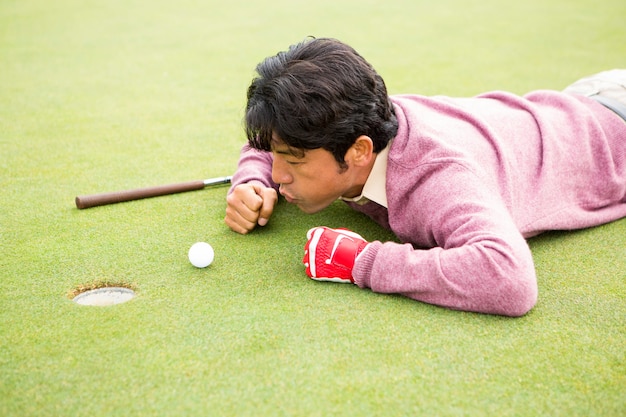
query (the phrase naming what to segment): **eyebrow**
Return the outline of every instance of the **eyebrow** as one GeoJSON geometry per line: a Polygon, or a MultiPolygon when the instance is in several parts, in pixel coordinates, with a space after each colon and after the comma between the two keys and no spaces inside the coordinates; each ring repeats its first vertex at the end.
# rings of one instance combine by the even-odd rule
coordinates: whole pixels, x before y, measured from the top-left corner
{"type": "Polygon", "coordinates": [[[291,156],[301,159],[305,157],[305,153],[299,154],[298,152],[294,151],[295,148],[290,147],[290,146],[283,143],[278,144],[277,146],[275,142],[271,142],[271,151],[276,153],[277,154],[291,156]]]}
{"type": "Polygon", "coordinates": [[[288,149],[290,148],[284,149],[278,149],[274,147],[272,149],[273,152],[277,153],[277,154],[294,156],[293,153],[288,149]]]}
{"type": "Polygon", "coordinates": [[[270,151],[280,155],[285,155],[294,157],[298,159],[304,159],[306,156],[306,150],[300,149],[296,147],[291,146],[279,139],[273,134],[270,143],[270,151]]]}

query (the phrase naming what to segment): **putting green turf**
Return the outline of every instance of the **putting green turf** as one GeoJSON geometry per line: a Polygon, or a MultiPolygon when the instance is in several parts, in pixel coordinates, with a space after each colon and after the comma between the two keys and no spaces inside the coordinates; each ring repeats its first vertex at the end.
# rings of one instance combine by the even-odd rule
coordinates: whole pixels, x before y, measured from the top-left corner
{"type": "Polygon", "coordinates": [[[96,0],[4,0],[0,5],[0,249],[0,416],[346,415],[529,416],[617,416],[626,414],[626,219],[582,232],[545,234],[530,241],[537,267],[540,295],[537,307],[524,317],[515,319],[452,311],[393,296],[378,295],[352,286],[308,281],[300,262],[307,229],[318,224],[349,227],[370,239],[393,239],[391,235],[339,203],[310,217],[281,201],[270,224],[248,236],[235,235],[223,223],[226,187],[78,211],[74,206],[74,196],[226,175],[234,171],[243,137],[241,121],[246,89],[258,61],[309,35],[337,37],[355,46],[384,75],[391,93],[469,95],[496,88],[520,93],[537,88],[561,88],[578,77],[609,68],[626,67],[626,3],[616,0],[442,1],[286,1],[256,2],[96,0]],[[77,306],[66,295],[76,288],[100,281],[127,283],[137,287],[137,299],[107,308],[77,306]],[[209,241],[217,251],[214,265],[200,271],[186,260],[187,249],[196,241],[209,241]]]}

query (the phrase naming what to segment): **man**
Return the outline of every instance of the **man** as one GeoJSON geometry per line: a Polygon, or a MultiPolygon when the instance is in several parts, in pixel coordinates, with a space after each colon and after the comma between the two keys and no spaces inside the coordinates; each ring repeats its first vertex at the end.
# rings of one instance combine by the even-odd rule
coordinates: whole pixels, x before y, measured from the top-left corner
{"type": "Polygon", "coordinates": [[[350,47],[334,39],[312,39],[264,60],[257,68],[258,75],[249,87],[245,119],[248,144],[243,148],[227,201],[225,223],[234,231],[245,234],[268,223],[277,200],[277,191],[307,214],[318,212],[340,198],[394,233],[401,242],[367,242],[354,232],[319,227],[308,231],[304,260],[307,274],[314,279],[347,282],[382,293],[398,293],[414,299],[454,309],[513,316],[525,315],[536,303],[537,287],[533,261],[525,239],[547,230],[584,228],[626,217],[626,71],[612,71],[579,81],[564,92],[536,91],[522,97],[503,92],[494,92],[471,98],[426,97],[417,95],[388,96],[383,80],[361,56],[350,47]]]}

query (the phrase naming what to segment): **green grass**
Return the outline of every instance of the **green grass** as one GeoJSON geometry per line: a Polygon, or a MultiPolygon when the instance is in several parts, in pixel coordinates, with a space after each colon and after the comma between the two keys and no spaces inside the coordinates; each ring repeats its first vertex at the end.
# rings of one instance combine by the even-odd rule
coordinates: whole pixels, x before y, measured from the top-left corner
{"type": "Polygon", "coordinates": [[[282,202],[269,225],[248,236],[235,235],[223,223],[226,187],[78,211],[73,204],[77,195],[227,175],[235,170],[239,148],[244,141],[241,121],[246,89],[258,61],[310,35],[337,37],[355,46],[384,75],[391,93],[468,95],[498,88],[519,93],[538,88],[561,88],[578,77],[609,68],[626,66],[626,3],[616,0],[495,1],[286,1],[227,3],[212,1],[151,1],[3,0],[0,9],[0,416],[257,415],[617,416],[626,414],[626,220],[574,233],[550,233],[531,240],[539,281],[539,303],[525,318],[513,319],[452,311],[394,296],[378,295],[353,286],[308,281],[300,262],[307,229],[315,225],[344,226],[358,231],[369,239],[393,239],[391,235],[339,203],[311,217],[282,202]],[[105,308],[77,306],[67,296],[73,289],[96,282],[121,282],[136,287],[139,296],[129,303],[105,308]],[[188,247],[200,240],[210,242],[216,250],[215,263],[205,270],[194,269],[185,258],[188,247]]]}

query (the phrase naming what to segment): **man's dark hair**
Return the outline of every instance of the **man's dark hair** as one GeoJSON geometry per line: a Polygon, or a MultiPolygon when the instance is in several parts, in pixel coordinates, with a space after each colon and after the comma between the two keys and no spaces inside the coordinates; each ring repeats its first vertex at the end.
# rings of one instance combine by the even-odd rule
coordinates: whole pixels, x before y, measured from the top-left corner
{"type": "Polygon", "coordinates": [[[322,38],[306,40],[262,61],[256,68],[258,75],[252,82],[248,90],[245,120],[246,133],[251,147],[266,151],[271,151],[272,132],[295,152],[322,148],[332,153],[341,166],[345,166],[344,155],[359,136],[365,135],[371,138],[374,144],[374,152],[380,152],[397,133],[398,124],[383,80],[370,64],[351,47],[335,39],[322,38]]]}

